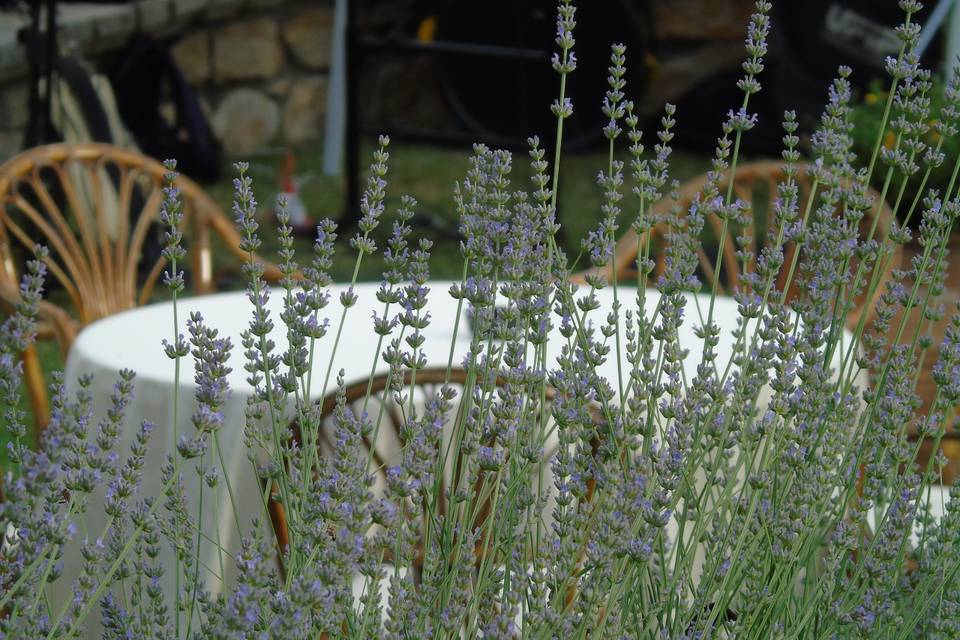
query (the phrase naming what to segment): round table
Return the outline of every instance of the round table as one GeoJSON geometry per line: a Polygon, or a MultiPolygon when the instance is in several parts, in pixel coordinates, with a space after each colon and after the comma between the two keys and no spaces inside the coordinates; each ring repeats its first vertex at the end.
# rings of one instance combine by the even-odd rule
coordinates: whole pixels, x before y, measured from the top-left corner
{"type": "MultiPolygon", "coordinates": [[[[169,302],[144,306],[101,319],[84,328],[73,343],[66,361],[65,378],[69,394],[75,392],[79,375],[94,374],[90,388],[95,404],[94,426],[105,415],[119,369],[135,370],[135,397],[127,409],[125,425],[117,450],[124,459],[141,420],[148,420],[155,425],[144,467],[143,492],[156,491],[166,457],[173,449],[174,362],[165,355],[162,340],[173,341],[173,304],[169,302]]],[[[235,520],[243,526],[242,536],[251,534],[253,518],[258,518],[263,535],[273,535],[263,514],[262,487],[256,477],[244,443],[245,407],[254,390],[247,380],[241,337],[252,316],[252,306],[244,291],[183,298],[178,301],[179,333],[189,336],[185,322],[192,312],[200,312],[206,325],[216,329],[234,344],[227,364],[233,369],[227,378],[231,390],[223,408],[224,426],[219,434],[225,466],[220,471],[229,475],[237,502],[236,520],[224,482],[220,483],[216,501],[211,498],[210,489],[204,487],[203,517],[204,539],[201,544],[201,563],[220,572],[213,513],[217,510],[222,545],[232,554],[240,549],[235,520]]],[[[359,299],[347,314],[330,376],[328,392],[335,390],[337,372],[343,368],[347,383],[367,378],[375,361],[378,374],[389,368],[376,353],[377,335],[373,333],[372,313],[382,314],[384,305],[376,299],[377,283],[359,283],[353,288],[359,299]]],[[[429,366],[447,366],[458,304],[447,293],[450,283],[433,283],[427,307],[432,322],[425,332],[427,339],[421,348],[429,366]]],[[[330,318],[330,332],[316,343],[312,379],[312,396],[320,396],[341,311],[338,295],[348,287],[336,285],[330,288],[331,302],[320,316],[330,318]]],[[[192,356],[181,359],[179,407],[177,417],[179,434],[195,435],[190,416],[197,410],[192,356]]],[[[69,596],[70,584],[82,569],[78,543],[64,553],[64,575],[52,586],[56,602],[69,596]]],[[[283,289],[273,288],[267,306],[275,326],[270,335],[280,355],[287,346],[286,331],[280,316],[283,306],[283,289]]],[[[200,483],[192,460],[184,464],[184,488],[194,514],[200,483]]],[[[85,522],[87,532],[101,531],[106,520],[101,501],[92,498],[85,522]]],[[[471,333],[465,314],[461,314],[454,365],[467,353],[471,333]]],[[[171,576],[174,557],[170,546],[163,542],[160,560],[166,568],[167,594],[175,593],[171,576]]],[[[216,594],[223,588],[215,573],[208,571],[204,577],[207,589],[216,594]]],[[[87,637],[99,637],[99,615],[90,616],[87,637]]],[[[224,558],[225,580],[228,584],[236,572],[233,560],[224,558]]],[[[220,467],[211,443],[206,462],[220,467]]]]}
{"type": "MultiPolygon", "coordinates": [[[[158,303],[114,315],[89,325],[76,338],[65,366],[68,389],[75,389],[78,375],[93,373],[92,391],[96,408],[94,423],[105,414],[118,369],[129,368],[138,373],[134,381],[136,396],[128,408],[126,424],[119,452],[125,456],[141,419],[156,424],[144,470],[144,491],[155,490],[162,466],[172,446],[174,363],[166,357],[160,341],[173,338],[173,303],[158,303]]],[[[223,409],[225,425],[219,434],[226,469],[238,500],[236,517],[249,535],[253,519],[258,517],[265,536],[270,534],[258,493],[263,494],[244,445],[244,411],[253,390],[247,382],[240,337],[252,316],[252,307],[243,291],[180,299],[179,304],[180,332],[186,334],[186,320],[191,312],[200,312],[206,324],[230,338],[234,346],[228,364],[233,370],[228,377],[231,392],[223,409]]],[[[382,313],[383,305],[376,299],[377,283],[356,284],[357,303],[348,312],[327,391],[333,391],[337,372],[343,368],[347,384],[367,379],[375,361],[378,374],[389,369],[375,351],[377,338],[372,329],[372,312],[382,313]]],[[[448,295],[449,282],[432,282],[427,308],[432,319],[421,348],[429,367],[446,367],[453,341],[453,364],[458,365],[469,350],[471,331],[464,311],[454,342],[457,302],[448,295]]],[[[232,554],[240,546],[230,499],[222,482],[215,501],[205,489],[201,561],[207,568],[219,567],[213,511],[217,509],[221,544],[232,554]]],[[[689,294],[685,321],[679,330],[679,339],[690,355],[683,364],[687,381],[696,374],[703,342],[695,333],[709,302],[708,296],[689,294]]],[[[312,397],[320,395],[341,311],[338,298],[345,285],[331,287],[331,302],[322,315],[330,317],[330,333],[317,343],[314,360],[312,397]]],[[[731,331],[738,316],[737,305],[732,298],[717,297],[713,317],[722,330],[716,350],[719,366],[725,366],[736,343],[731,331]]],[[[190,418],[196,407],[192,357],[181,361],[180,400],[177,419],[180,434],[194,434],[190,418]]],[[[283,291],[274,287],[268,306],[275,324],[271,337],[279,354],[287,347],[285,329],[279,316],[283,303],[283,291]]],[[[65,553],[64,575],[56,584],[57,600],[67,595],[66,590],[80,569],[77,549],[65,553]]],[[[596,293],[601,308],[591,313],[594,323],[603,323],[613,306],[613,290],[609,288],[596,293]]],[[[547,349],[548,366],[553,366],[565,342],[556,325],[547,349]]],[[[101,505],[95,502],[88,509],[87,531],[100,531],[105,520],[101,505]]],[[[617,389],[617,356],[612,352],[599,371],[617,389]]],[[[636,288],[622,287],[618,290],[622,311],[635,307],[636,288]]],[[[186,495],[192,500],[199,488],[199,477],[191,471],[184,473],[186,495]]],[[[205,587],[216,594],[223,587],[215,574],[208,572],[205,587]]],[[[647,310],[655,310],[660,294],[652,290],[646,292],[647,310]]],[[[169,568],[174,560],[169,545],[165,545],[160,559],[169,568]]],[[[224,582],[229,583],[234,571],[234,563],[226,557],[224,582]]],[[[621,320],[621,345],[625,345],[625,323],[621,320]]],[[[95,634],[99,625],[91,618],[90,632],[95,634]]],[[[173,593],[173,581],[168,568],[169,593],[173,593]]],[[[219,463],[208,455],[208,463],[219,463]]]]}

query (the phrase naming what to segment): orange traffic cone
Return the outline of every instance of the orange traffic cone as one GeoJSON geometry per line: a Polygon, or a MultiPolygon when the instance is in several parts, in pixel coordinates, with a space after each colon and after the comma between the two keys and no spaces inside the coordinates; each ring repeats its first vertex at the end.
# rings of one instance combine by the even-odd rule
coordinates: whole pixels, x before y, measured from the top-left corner
{"type": "Polygon", "coordinates": [[[281,192],[277,194],[276,208],[279,212],[281,199],[286,201],[285,209],[289,217],[289,224],[297,235],[312,235],[314,227],[314,222],[309,216],[299,193],[299,188],[294,176],[295,168],[295,157],[292,151],[288,149],[285,153],[280,172],[281,192]]]}

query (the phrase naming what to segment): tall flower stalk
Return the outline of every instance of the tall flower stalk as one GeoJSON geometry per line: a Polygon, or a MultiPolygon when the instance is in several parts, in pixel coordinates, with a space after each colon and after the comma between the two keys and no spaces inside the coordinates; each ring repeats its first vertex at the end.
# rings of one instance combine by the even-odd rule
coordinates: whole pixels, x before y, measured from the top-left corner
{"type": "Polygon", "coordinates": [[[232,342],[194,314],[180,333],[182,217],[171,163],[162,210],[174,316],[174,342],[165,344],[179,386],[181,358],[194,362],[192,431],[174,423],[172,443],[150,443],[151,424],[140,424],[126,456],[115,451],[136,386],[133,372],[122,372],[101,420],[86,377],[72,398],[56,377],[50,426],[39,452],[24,445],[16,354],[31,342],[47,255],[42,249],[23,280],[19,311],[0,326],[0,388],[13,438],[0,521],[9,523],[0,547],[0,639],[78,637],[97,614],[108,638],[710,638],[953,638],[960,609],[959,492],[947,490],[940,520],[930,510],[945,461],[917,462],[921,445],[907,429],[940,444],[960,401],[960,313],[935,304],[944,287],[949,235],[960,214],[955,179],[942,192],[928,184],[945,140],[958,135],[957,74],[935,128],[941,139],[928,144],[930,76],[913,54],[918,2],[902,0],[901,53],[887,62],[892,84],[883,120],[894,141],[858,162],[850,133],[851,70],[840,65],[811,141],[810,169],[802,169],[803,135],[795,112],[783,113],[783,179],[777,183],[764,239],[755,242],[752,204],[735,197],[732,179],[757,116],[749,111],[765,63],[771,6],[760,0],[748,27],[740,104],[727,113],[705,187],[684,210],[670,168],[676,109],[667,104],[649,151],[626,83],[629,51],[613,44],[603,112],[607,156],[598,176],[597,224],[580,245],[591,267],[572,284],[556,221],[564,123],[573,111],[567,84],[576,67],[574,3],[559,0],[554,65],[560,79],[553,153],[529,139],[530,182],[519,184],[511,152],[475,145],[467,173],[453,190],[464,265],[445,302],[472,326],[430,362],[437,321],[430,306],[444,293],[430,278],[431,241],[412,232],[416,201],[406,196],[388,213],[388,140],[381,137],[370,169],[349,282],[334,288],[330,272],[338,240],[334,222],[318,224],[312,258],[299,265],[287,212],[278,214],[281,275],[277,314],[259,257],[261,225],[246,164],[238,164],[234,206],[253,316],[240,340],[252,395],[242,431],[259,494],[235,495],[219,438],[241,433],[226,424],[232,342]],[[392,216],[369,335],[375,358],[339,371],[363,262],[378,249],[380,223],[392,216]],[[932,369],[936,389],[927,415],[918,416],[917,374],[933,349],[930,327],[953,314],[932,369]],[[636,282],[619,282],[615,248],[624,215],[637,234],[636,282]],[[264,520],[281,508],[289,540],[282,547],[262,525],[239,521],[243,499],[264,506],[264,520]],[[84,560],[65,598],[53,598],[65,553],[84,560]],[[704,228],[718,220],[720,251],[711,273],[702,268],[704,228]],[[158,488],[141,477],[150,446],[167,453],[158,488]],[[921,255],[888,277],[895,250],[915,234],[921,255]],[[729,242],[740,274],[722,300],[719,274],[729,242]],[[101,499],[107,520],[96,532],[80,527],[80,517],[101,499]],[[886,196],[905,222],[881,227],[876,221],[886,196]],[[228,550],[219,536],[222,525],[236,526],[241,544],[228,550]],[[234,517],[208,509],[225,488],[234,517]],[[441,368],[443,384],[427,392],[423,370],[441,368]],[[867,187],[878,167],[885,173],[879,199],[867,187]],[[315,362],[318,346],[333,328],[327,361],[315,362]],[[184,473],[197,473],[199,489],[187,494],[184,473]],[[176,552],[170,568],[159,561],[166,543],[176,552]],[[333,323],[324,314],[336,294],[340,305],[333,323]],[[217,558],[207,567],[201,550],[212,545],[217,558]],[[375,376],[385,370],[385,390],[375,391],[375,376]],[[926,192],[907,201],[914,182],[926,192]]]}

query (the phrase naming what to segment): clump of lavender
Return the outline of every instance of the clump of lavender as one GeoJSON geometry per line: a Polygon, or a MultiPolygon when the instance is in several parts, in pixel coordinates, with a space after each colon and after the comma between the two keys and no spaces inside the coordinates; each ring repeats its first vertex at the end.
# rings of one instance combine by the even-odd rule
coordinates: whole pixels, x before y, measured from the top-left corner
{"type": "MultiPolygon", "coordinates": [[[[952,92],[936,126],[941,141],[928,146],[930,76],[915,57],[918,2],[902,0],[901,53],[886,62],[891,81],[881,134],[870,158],[856,159],[850,137],[850,69],[840,66],[812,141],[809,198],[800,199],[800,134],[795,113],[783,114],[784,171],[761,250],[753,249],[751,205],[722,187],[758,117],[749,108],[760,89],[770,29],[769,2],[759,0],[747,31],[741,104],[731,109],[719,135],[708,182],[689,209],[655,217],[653,203],[677,198],[669,162],[677,110],[668,104],[649,154],[625,79],[630,51],[613,44],[607,93],[600,101],[609,156],[598,177],[598,226],[582,244],[591,269],[572,283],[556,220],[563,124],[574,108],[566,94],[567,78],[576,71],[574,2],[559,1],[554,68],[560,79],[553,164],[538,138],[529,140],[530,185],[515,184],[513,155],[478,144],[453,198],[461,221],[463,274],[448,290],[457,315],[473,322],[466,353],[455,359],[456,333],[437,389],[418,389],[434,324],[427,303],[439,293],[429,277],[430,241],[411,237],[416,201],[404,196],[394,212],[387,205],[388,139],[380,139],[363,199],[360,230],[348,241],[357,265],[333,312],[330,273],[337,229],[329,220],[318,225],[313,258],[299,271],[287,214],[279,213],[283,308],[278,325],[266,307],[272,292],[262,278],[256,205],[245,165],[239,164],[234,211],[249,259],[245,267],[253,316],[241,342],[254,395],[243,426],[252,469],[264,486],[262,523],[270,522],[269,502],[282,506],[289,541],[281,548],[267,527],[212,514],[244,537],[235,554],[216,541],[219,567],[200,566],[205,501],[223,489],[235,497],[219,453],[231,343],[194,315],[166,350],[170,358],[194,360],[197,410],[172,443],[149,443],[151,424],[143,423],[126,458],[114,449],[136,384],[132,372],[122,372],[105,418],[97,421],[87,378],[73,399],[57,377],[50,430],[39,453],[23,445],[23,416],[11,408],[6,419],[14,435],[0,521],[8,525],[0,552],[0,638],[76,637],[96,614],[107,637],[247,638],[486,637],[788,638],[957,637],[960,606],[960,493],[952,487],[939,522],[929,512],[943,461],[916,466],[920,446],[907,428],[940,442],[960,401],[960,314],[954,313],[932,372],[938,390],[927,415],[917,415],[916,374],[933,345],[929,327],[948,312],[932,302],[943,289],[948,236],[960,213],[958,186],[924,191],[930,169],[944,162],[942,140],[957,135],[958,105],[952,92]],[[360,261],[377,251],[375,230],[393,218],[369,338],[378,346],[360,403],[348,402],[345,377],[314,357],[318,341],[330,340],[334,354],[356,301],[360,261]],[[718,220],[721,246],[731,236],[743,275],[731,285],[739,317],[721,322],[716,311],[720,263],[703,283],[698,274],[701,230],[718,220]],[[917,215],[920,256],[881,282],[909,229],[863,223],[880,204],[867,190],[875,171],[883,172],[882,196],[904,220],[917,215]],[[613,246],[620,229],[630,226],[638,233],[637,282],[616,282],[613,246]],[[65,554],[80,554],[84,565],[62,602],[50,598],[65,554]],[[151,445],[168,453],[159,488],[145,486],[140,472],[151,445]],[[102,532],[78,531],[79,516],[101,494],[109,522],[102,532]],[[385,460],[374,449],[396,415],[401,447],[385,460]],[[654,264],[653,231],[666,235],[661,265],[654,264]],[[883,287],[875,313],[851,313],[883,287]],[[183,476],[199,473],[201,490],[187,496],[183,476]],[[324,420],[317,401],[332,393],[335,410],[324,420]],[[173,567],[159,562],[163,544],[177,551],[173,567]],[[680,335],[691,321],[701,344],[687,344],[680,335]],[[913,329],[902,317],[915,308],[925,323],[913,329]],[[388,371],[386,391],[374,392],[375,373],[388,371]],[[281,352],[271,338],[283,330],[288,348],[281,352]],[[729,359],[719,357],[724,337],[733,345],[729,359]],[[913,181],[925,195],[907,202],[913,181]],[[889,126],[895,143],[880,145],[889,126]]],[[[7,407],[16,407],[20,371],[15,356],[31,341],[44,264],[34,261],[23,283],[21,308],[0,327],[0,389],[7,407]]],[[[172,174],[164,207],[172,293],[182,292],[179,204],[172,174]]]]}

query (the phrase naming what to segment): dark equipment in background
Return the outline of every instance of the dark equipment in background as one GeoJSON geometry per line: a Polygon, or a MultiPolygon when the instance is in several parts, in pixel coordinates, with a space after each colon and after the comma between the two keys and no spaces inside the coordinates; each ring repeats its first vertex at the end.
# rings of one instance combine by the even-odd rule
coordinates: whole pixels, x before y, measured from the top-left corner
{"type": "MultiPolygon", "coordinates": [[[[555,128],[555,119],[547,107],[558,97],[558,77],[548,73],[548,60],[558,48],[555,42],[556,3],[546,0],[520,1],[501,0],[484,4],[482,12],[463,2],[447,3],[437,17],[437,39],[453,42],[476,42],[485,40],[491,46],[522,48],[538,52],[536,57],[521,59],[442,56],[438,62],[440,80],[450,107],[470,133],[492,139],[503,138],[522,148],[532,130],[545,139],[555,128]]],[[[574,103],[574,116],[564,122],[564,147],[574,150],[591,146],[603,140],[601,130],[607,121],[601,112],[602,99],[609,88],[607,81],[612,42],[626,45],[628,58],[627,99],[639,98],[645,92],[654,35],[652,13],[647,3],[634,0],[614,0],[606,2],[580,3],[576,12],[575,45],[577,69],[567,80],[568,95],[574,103]]]]}
{"type": "MultiPolygon", "coordinates": [[[[544,145],[552,144],[556,124],[548,106],[557,98],[559,79],[551,70],[551,57],[556,50],[556,2],[552,0],[491,0],[481,3],[441,0],[424,4],[420,33],[367,34],[359,29],[355,2],[348,2],[346,51],[347,61],[346,210],[341,223],[353,226],[360,218],[360,134],[383,133],[408,139],[452,143],[482,142],[492,146],[523,149],[529,136],[536,132],[544,145]],[[359,122],[360,98],[359,83],[364,65],[373,55],[386,52],[401,57],[429,56],[436,61],[436,72],[449,107],[461,126],[458,130],[394,127],[359,122]]],[[[574,115],[564,122],[564,149],[583,149],[601,141],[605,121],[600,109],[607,87],[611,42],[626,44],[628,60],[627,96],[636,100],[644,94],[649,78],[654,38],[651,8],[646,0],[607,0],[578,3],[575,28],[577,71],[568,78],[567,95],[574,103],[574,115]]]]}
{"type": "Polygon", "coordinates": [[[30,4],[30,27],[20,34],[24,42],[27,56],[29,89],[29,116],[23,149],[58,140],[59,136],[54,130],[51,115],[51,88],[53,84],[54,66],[57,58],[56,29],[56,0],[32,0],[30,4]]]}
{"type": "MultiPolygon", "coordinates": [[[[747,154],[778,155],[782,148],[782,119],[785,110],[796,110],[803,131],[809,132],[816,128],[830,84],[836,76],[839,62],[852,68],[850,81],[855,91],[864,91],[878,79],[886,79],[884,65],[886,56],[897,56],[901,45],[894,28],[903,21],[903,13],[895,3],[875,0],[805,0],[774,3],[771,19],[774,25],[765,70],[760,76],[761,92],[750,97],[749,111],[758,114],[758,124],[742,141],[742,148],[747,154]]],[[[734,108],[742,102],[742,93],[736,88],[736,81],[743,73],[738,67],[700,83],[678,102],[677,145],[710,150],[715,145],[728,109],[734,108]]],[[[925,67],[935,67],[941,58],[936,41],[922,56],[925,67]]],[[[925,24],[936,3],[930,1],[913,19],[914,23],[925,24]]]]}
{"type": "Polygon", "coordinates": [[[28,66],[29,104],[29,117],[22,148],[27,149],[44,144],[64,141],[65,132],[57,130],[53,115],[57,83],[62,81],[79,108],[83,129],[90,137],[90,142],[115,143],[106,109],[91,79],[89,67],[77,57],[60,54],[57,39],[57,6],[66,0],[32,0],[29,5],[30,23],[18,36],[25,46],[28,66]]]}
{"type": "MultiPolygon", "coordinates": [[[[165,45],[143,34],[135,36],[128,45],[110,79],[120,118],[142,152],[159,160],[177,158],[179,171],[201,183],[213,182],[220,176],[221,149],[191,88],[165,45]],[[171,122],[161,114],[162,98],[169,98],[174,108],[174,118],[171,122]]],[[[53,117],[57,83],[63,81],[78,104],[84,127],[90,138],[86,141],[116,144],[105,105],[92,84],[87,66],[77,58],[60,54],[57,39],[57,5],[70,0],[32,0],[30,4],[30,25],[20,34],[27,53],[29,92],[29,118],[23,148],[64,141],[64,131],[57,131],[53,117]]]]}
{"type": "Polygon", "coordinates": [[[186,78],[177,65],[168,47],[147,35],[136,35],[128,44],[111,79],[119,113],[126,127],[144,153],[159,160],[174,158],[178,161],[178,171],[201,183],[213,183],[220,177],[221,163],[221,148],[186,78]],[[161,107],[165,98],[169,98],[174,110],[172,122],[162,114],[161,107]]]}

